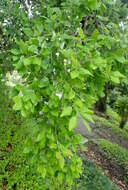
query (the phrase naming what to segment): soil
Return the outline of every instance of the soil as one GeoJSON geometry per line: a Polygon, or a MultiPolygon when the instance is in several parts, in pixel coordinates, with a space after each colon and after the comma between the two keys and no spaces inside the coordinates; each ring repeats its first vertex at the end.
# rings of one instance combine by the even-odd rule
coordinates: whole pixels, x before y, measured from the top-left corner
{"type": "Polygon", "coordinates": [[[103,174],[107,175],[113,182],[119,186],[121,190],[128,190],[128,185],[125,183],[124,176],[126,176],[126,173],[125,168],[124,168],[114,161],[109,159],[110,158],[106,158],[105,156],[98,148],[94,143],[90,142],[89,144],[88,142],[88,150],[85,154],[86,159],[93,161],[96,165],[100,166],[103,170],[103,174]]]}
{"type": "Polygon", "coordinates": [[[122,148],[128,149],[128,139],[125,139],[119,135],[114,133],[113,132],[111,128],[100,128],[100,130],[98,129],[99,130],[95,129],[94,131],[95,135],[95,138],[100,139],[98,138],[103,139],[101,138],[106,139],[108,140],[112,143],[119,144],[117,145],[124,147],[122,148]]]}
{"type": "Polygon", "coordinates": [[[90,134],[82,122],[82,120],[80,120],[78,124],[78,126],[76,130],[75,131],[81,134],[85,137],[89,139],[90,140],[105,139],[106,139],[113,143],[118,144],[118,145],[124,147],[122,148],[128,149],[128,139],[126,139],[117,134],[114,133],[111,128],[104,128],[104,127],[102,128],[98,126],[95,124],[89,123],[91,124],[89,124],[92,130],[90,134]]]}
{"type": "Polygon", "coordinates": [[[126,172],[125,169],[113,160],[110,160],[108,157],[107,160],[104,154],[103,156],[103,154],[94,143],[92,143],[93,140],[104,139],[106,139],[113,143],[115,143],[124,148],[128,149],[128,139],[125,139],[116,134],[116,136],[111,129],[112,128],[102,128],[93,124],[89,124],[92,130],[90,134],[83,124],[82,121],[80,121],[76,130],[76,132],[80,133],[81,134],[86,138],[88,138],[89,142],[87,146],[88,146],[87,152],[85,154],[86,159],[93,161],[94,163],[102,168],[103,172],[103,174],[108,176],[113,182],[119,186],[121,190],[128,190],[128,186],[125,182],[124,180],[124,176],[126,176],[126,172]]]}
{"type": "Polygon", "coordinates": [[[2,190],[6,190],[7,183],[8,183],[6,178],[4,178],[2,184],[2,190]]]}

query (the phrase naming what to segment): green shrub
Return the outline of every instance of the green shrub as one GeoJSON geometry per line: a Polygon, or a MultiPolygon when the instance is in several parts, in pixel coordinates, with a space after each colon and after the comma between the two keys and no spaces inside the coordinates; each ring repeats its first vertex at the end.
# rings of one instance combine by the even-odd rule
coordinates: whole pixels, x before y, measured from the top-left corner
{"type": "Polygon", "coordinates": [[[121,138],[128,139],[128,132],[127,128],[124,128],[123,130],[119,128],[119,122],[117,121],[117,117],[115,121],[113,117],[111,113],[111,117],[107,119],[106,119],[103,117],[97,116],[99,115],[94,115],[93,118],[95,122],[95,124],[101,128],[108,128],[112,131],[109,131],[113,134],[120,136],[121,138]]]}
{"type": "Polygon", "coordinates": [[[110,143],[109,141],[105,140],[102,139],[102,140],[97,141],[96,144],[98,145],[99,149],[105,157],[106,159],[110,161],[110,160],[114,163],[118,165],[123,168],[124,172],[124,180],[126,183],[127,185],[128,183],[128,150],[125,149],[116,144],[110,143]]]}
{"type": "MultiPolygon", "coordinates": [[[[19,121],[19,118],[15,115],[12,113],[6,112],[6,117],[7,121],[3,122],[0,121],[0,189],[5,178],[7,182],[7,190],[12,190],[12,189],[16,184],[16,189],[20,190],[27,189],[39,189],[41,190],[43,187],[43,182],[42,178],[39,177],[36,172],[36,168],[32,168],[30,164],[26,158],[23,153],[24,142],[27,135],[27,128],[22,126],[19,121]],[[13,114],[13,118],[12,119],[12,114],[13,114]]],[[[6,98],[5,96],[6,100],[7,102],[7,96],[6,98]]],[[[4,109],[1,110],[4,112],[4,109]]]]}
{"type": "Polygon", "coordinates": [[[108,107],[107,110],[107,115],[111,121],[111,122],[116,124],[119,125],[120,119],[120,117],[118,113],[114,111],[111,107],[108,107]]]}
{"type": "Polygon", "coordinates": [[[109,158],[115,159],[119,162],[118,163],[124,166],[128,166],[128,151],[125,149],[116,144],[110,143],[109,141],[102,139],[103,140],[99,140],[97,143],[98,145],[101,149],[102,150],[106,153],[109,158]]]}

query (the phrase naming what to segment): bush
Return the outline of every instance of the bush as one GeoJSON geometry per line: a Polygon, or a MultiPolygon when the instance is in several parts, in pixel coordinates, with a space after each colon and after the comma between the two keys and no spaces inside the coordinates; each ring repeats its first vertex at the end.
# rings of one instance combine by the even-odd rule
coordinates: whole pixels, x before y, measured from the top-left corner
{"type": "Polygon", "coordinates": [[[110,129],[110,133],[114,134],[112,135],[117,135],[117,138],[120,137],[123,139],[128,139],[128,131],[126,126],[123,130],[119,128],[119,123],[120,119],[118,117],[117,113],[116,113],[112,111],[108,111],[109,115],[108,113],[109,118],[107,119],[104,118],[97,115],[94,115],[93,118],[95,122],[96,126],[100,127],[102,130],[102,128],[106,128],[110,129]]]}
{"type": "Polygon", "coordinates": [[[103,155],[104,155],[107,160],[112,162],[122,167],[124,171],[124,180],[128,186],[128,150],[125,149],[116,144],[110,143],[109,141],[105,140],[102,139],[102,140],[97,141],[96,144],[98,145],[99,149],[103,155]]]}

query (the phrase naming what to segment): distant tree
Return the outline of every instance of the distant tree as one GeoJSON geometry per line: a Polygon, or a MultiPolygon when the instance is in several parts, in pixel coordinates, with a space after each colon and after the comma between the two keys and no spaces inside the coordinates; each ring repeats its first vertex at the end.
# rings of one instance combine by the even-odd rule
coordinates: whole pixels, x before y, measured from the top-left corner
{"type": "MultiPolygon", "coordinates": [[[[117,52],[115,51],[114,53],[117,53],[117,59],[114,61],[116,61],[114,66],[113,64],[113,71],[118,71],[117,73],[119,74],[121,78],[122,78],[119,72],[121,72],[122,67],[123,63],[124,62],[126,57],[125,55],[127,51],[125,47],[124,49],[124,45],[125,43],[127,47],[127,38],[125,34],[127,33],[127,29],[125,30],[124,28],[127,28],[127,22],[128,9],[124,3],[123,3],[119,0],[115,1],[115,3],[110,1],[105,1],[106,3],[107,8],[107,12],[105,12],[105,14],[108,18],[108,22],[112,24],[112,23],[117,24],[117,28],[115,30],[111,30],[110,35],[113,36],[115,31],[117,36],[118,34],[118,36],[120,40],[120,46],[119,44],[120,50],[118,51],[117,49],[117,52]],[[122,33],[124,35],[119,35],[122,33]],[[122,62],[122,64],[118,63],[121,62],[122,62]],[[125,41],[124,39],[125,37],[125,41]],[[122,54],[121,52],[122,50],[122,54]],[[126,27],[125,26],[126,24],[126,27]]],[[[120,82],[118,79],[118,75],[117,77],[117,81],[114,76],[111,76],[105,84],[104,87],[104,93],[102,97],[99,97],[99,99],[94,106],[97,111],[104,113],[106,112],[107,104],[107,99],[109,91],[112,85],[120,82]]],[[[103,26],[105,23],[106,22],[102,22],[103,26]]]]}

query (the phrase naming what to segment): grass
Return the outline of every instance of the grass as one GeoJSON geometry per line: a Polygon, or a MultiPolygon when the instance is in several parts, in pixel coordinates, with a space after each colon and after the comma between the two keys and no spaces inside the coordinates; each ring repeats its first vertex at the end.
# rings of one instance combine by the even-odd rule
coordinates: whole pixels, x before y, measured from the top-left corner
{"type": "Polygon", "coordinates": [[[107,114],[106,114],[108,117],[108,119],[107,119],[103,117],[97,116],[99,115],[94,115],[93,118],[97,126],[98,126],[102,128],[107,128],[112,130],[110,131],[114,134],[119,136],[124,139],[128,139],[128,130],[126,125],[125,128],[123,130],[119,128],[119,124],[120,118],[118,114],[111,109],[110,108],[107,110],[107,114]]]}
{"type": "Polygon", "coordinates": [[[80,182],[79,190],[119,190],[119,188],[111,182],[109,178],[103,175],[102,170],[99,168],[94,164],[90,161],[84,160],[83,163],[83,172],[80,182]]]}
{"type": "Polygon", "coordinates": [[[124,179],[127,185],[128,185],[128,150],[125,149],[116,144],[114,144],[108,141],[109,140],[102,139],[97,141],[96,140],[96,144],[97,144],[99,149],[103,154],[107,160],[111,160],[114,163],[120,166],[124,169],[124,173],[125,173],[124,179]]]}
{"type": "Polygon", "coordinates": [[[11,124],[4,126],[0,126],[0,139],[2,139],[0,142],[0,186],[1,188],[4,178],[7,182],[7,187],[6,185],[7,190],[12,190],[15,185],[16,189],[20,190],[29,189],[41,189],[38,184],[41,184],[42,179],[38,176],[36,172],[36,168],[32,168],[29,162],[25,157],[23,154],[23,149],[25,137],[24,130],[22,127],[11,123],[11,124]]]}
{"type": "Polygon", "coordinates": [[[107,109],[107,113],[106,113],[108,117],[109,115],[109,118],[111,121],[113,123],[117,125],[118,125],[120,121],[120,117],[117,112],[115,112],[112,108],[108,107],[107,109]]]}
{"type": "Polygon", "coordinates": [[[98,141],[97,142],[97,143],[100,149],[106,154],[107,158],[113,159],[117,159],[115,160],[121,165],[125,167],[128,167],[128,150],[125,149],[116,144],[114,144],[108,141],[109,140],[102,139],[98,141]]]}
{"type": "Polygon", "coordinates": [[[30,189],[28,190],[35,189],[42,190],[43,188],[43,182],[42,178],[38,175],[37,176],[36,168],[31,167],[30,161],[27,160],[23,153],[24,146],[24,142],[28,133],[28,129],[23,125],[22,126],[22,122],[20,118],[17,114],[13,113],[8,96],[8,92],[6,88],[2,82],[0,85],[0,189],[12,190],[15,189],[21,190],[30,189]]]}

